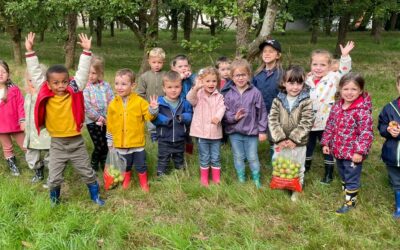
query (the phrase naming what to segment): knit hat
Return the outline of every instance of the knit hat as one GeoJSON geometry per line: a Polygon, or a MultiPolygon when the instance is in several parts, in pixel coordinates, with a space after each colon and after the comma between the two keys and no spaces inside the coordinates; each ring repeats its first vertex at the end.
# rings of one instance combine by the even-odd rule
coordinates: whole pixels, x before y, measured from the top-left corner
{"type": "Polygon", "coordinates": [[[272,39],[268,39],[266,40],[259,45],[259,49],[262,50],[263,50],[265,46],[270,46],[272,47],[279,52],[281,52],[281,47],[280,43],[276,40],[272,39]]]}

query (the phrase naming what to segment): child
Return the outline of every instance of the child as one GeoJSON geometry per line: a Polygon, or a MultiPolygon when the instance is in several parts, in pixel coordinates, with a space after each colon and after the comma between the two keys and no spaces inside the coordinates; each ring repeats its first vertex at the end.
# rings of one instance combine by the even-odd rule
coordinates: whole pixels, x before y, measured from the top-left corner
{"type": "MultiPolygon", "coordinates": [[[[44,180],[44,169],[45,165],[48,166],[49,158],[50,140],[50,136],[45,128],[42,128],[39,135],[35,127],[34,111],[35,105],[37,98],[39,89],[35,88],[32,82],[32,79],[28,71],[25,74],[26,89],[25,102],[24,106],[26,117],[26,124],[25,133],[24,148],[27,149],[25,157],[26,160],[30,169],[34,170],[35,174],[31,181],[33,183],[34,183],[44,180]],[[41,154],[44,154],[43,160],[41,160],[41,154]]],[[[40,65],[41,71],[43,75],[47,70],[44,65],[40,65]]]]}
{"type": "Polygon", "coordinates": [[[185,99],[187,94],[190,90],[192,87],[196,76],[191,71],[191,65],[187,56],[183,55],[177,55],[171,62],[171,70],[179,73],[182,80],[182,86],[181,97],[185,99]]]}
{"type": "Polygon", "coordinates": [[[346,213],[356,206],[358,190],[360,186],[360,179],[362,167],[362,162],[367,156],[372,144],[373,136],[372,106],[370,96],[364,90],[364,79],[358,74],[352,73],[348,73],[341,78],[339,85],[340,100],[334,104],[330,113],[321,142],[324,154],[331,154],[335,157],[338,170],[342,180],[342,187],[345,192],[345,203],[336,212],[340,214],[346,213]]]}
{"type": "Polygon", "coordinates": [[[157,129],[158,143],[158,161],[157,176],[160,177],[166,174],[167,167],[171,158],[174,162],[176,169],[184,169],[184,162],[185,140],[188,127],[192,119],[192,106],[181,96],[182,86],[182,80],[180,74],[175,71],[168,71],[163,77],[163,89],[165,96],[158,97],[159,111],[157,118],[153,122],[157,129]]]}
{"type": "Polygon", "coordinates": [[[115,89],[117,94],[113,101],[109,104],[107,115],[107,132],[108,146],[115,149],[126,161],[126,170],[124,173],[123,189],[127,189],[130,183],[132,166],[134,165],[138,174],[140,186],[143,191],[149,192],[147,173],[145,145],[145,121],[150,121],[154,119],[157,114],[158,108],[156,97],[151,97],[150,108],[148,102],[133,92],[136,86],[135,79],[135,74],[129,69],[122,69],[116,72],[115,81],[115,89]]]}
{"type": "Polygon", "coordinates": [[[337,59],[332,59],[330,70],[334,72],[338,72],[339,70],[340,65],[340,61],[337,59]]]}
{"type": "MultiPolygon", "coordinates": [[[[398,153],[399,138],[400,130],[400,98],[398,97],[384,107],[379,116],[379,120],[378,129],[382,137],[384,137],[386,140],[382,147],[382,159],[386,165],[390,180],[393,189],[395,194],[395,198],[396,206],[393,216],[396,220],[400,218],[400,157],[398,153]]],[[[398,75],[396,84],[397,90],[400,94],[400,75],[398,75]]]]}
{"type": "Polygon", "coordinates": [[[10,170],[13,176],[20,176],[20,171],[16,164],[16,158],[13,150],[12,137],[16,141],[20,148],[24,150],[23,144],[24,138],[25,120],[24,103],[24,99],[20,90],[10,79],[10,73],[8,64],[4,61],[0,59],[0,122],[0,140],[3,150],[4,157],[8,164],[10,170]]]}
{"type": "MultiPolygon", "coordinates": [[[[256,70],[255,75],[252,81],[253,84],[262,94],[266,109],[267,113],[269,113],[272,105],[273,99],[277,97],[279,90],[278,86],[282,79],[283,71],[281,61],[282,55],[282,51],[280,43],[276,40],[269,39],[259,44],[260,55],[262,63],[258,69],[256,70]]],[[[273,148],[272,146],[273,142],[269,139],[270,149],[270,158],[272,159],[273,152],[273,148]]]]}
{"type": "MultiPolygon", "coordinates": [[[[148,101],[150,101],[150,97],[155,95],[158,96],[163,96],[162,85],[162,78],[165,73],[162,69],[165,59],[165,51],[161,48],[152,48],[148,54],[148,62],[150,66],[150,70],[147,71],[140,76],[138,82],[138,87],[136,91],[138,95],[144,98],[148,101]]],[[[151,122],[147,122],[147,126],[151,136],[151,139],[153,142],[157,140],[157,134],[156,130],[154,126],[151,122]]]]}
{"type": "Polygon", "coordinates": [[[88,131],[93,143],[94,147],[91,158],[91,167],[96,171],[100,169],[104,170],[106,160],[108,151],[106,136],[106,116],[108,106],[114,97],[112,89],[109,83],[104,80],[104,63],[103,59],[97,56],[93,56],[91,62],[89,74],[89,80],[83,92],[85,104],[85,121],[88,131]]]}
{"type": "MultiPolygon", "coordinates": [[[[349,41],[345,47],[340,46],[342,54],[340,61],[340,70],[337,72],[331,72],[332,55],[327,50],[316,50],[311,53],[311,73],[307,78],[306,83],[310,88],[310,97],[313,102],[313,108],[315,115],[315,119],[314,124],[309,136],[309,140],[307,145],[306,160],[305,166],[306,172],[310,170],[311,166],[313,152],[316,145],[317,139],[321,140],[331,108],[334,104],[337,90],[337,86],[342,75],[348,73],[351,69],[351,59],[349,54],[354,47],[354,43],[349,41]]],[[[321,184],[329,184],[333,181],[334,160],[332,155],[324,154],[324,162],[325,172],[321,180],[321,184]]]]}
{"type": "Polygon", "coordinates": [[[35,106],[35,125],[39,135],[42,127],[45,126],[51,137],[50,152],[48,185],[50,189],[50,198],[53,206],[60,202],[60,195],[61,185],[63,181],[63,173],[69,160],[87,185],[90,195],[92,201],[100,206],[104,205],[104,201],[99,197],[99,185],[94,171],[90,166],[89,158],[81,131],[84,121],[84,103],[83,90],[87,82],[90,68],[91,52],[90,53],[91,41],[85,34],[79,34],[80,44],[83,49],[76,74],[75,78],[69,78],[68,70],[62,65],[55,65],[50,67],[44,75],[40,67],[38,58],[33,50],[35,33],[30,32],[25,40],[26,54],[26,59],[28,71],[32,78],[32,82],[36,89],[39,89],[37,100],[35,106]]]}
{"type": "MultiPolygon", "coordinates": [[[[188,58],[184,55],[177,55],[171,62],[171,70],[178,72],[180,74],[182,81],[182,89],[180,97],[186,100],[186,96],[189,91],[192,87],[195,79],[196,78],[195,74],[192,74],[191,69],[191,65],[188,58]]],[[[189,135],[189,127],[186,134],[185,143],[185,151],[190,154],[193,154],[193,143],[192,139],[189,135]]]]}
{"type": "Polygon", "coordinates": [[[201,70],[198,75],[195,86],[190,90],[187,96],[187,99],[194,108],[193,120],[191,124],[190,135],[198,138],[199,155],[200,163],[201,184],[207,187],[209,183],[209,170],[211,166],[212,179],[214,183],[219,184],[220,182],[220,170],[221,166],[220,161],[220,146],[222,135],[222,130],[221,121],[225,112],[225,108],[223,96],[219,93],[217,88],[220,78],[217,70],[212,67],[208,67],[201,70]]]}
{"type": "Polygon", "coordinates": [[[224,56],[223,56],[219,58],[218,59],[215,66],[217,69],[221,78],[218,88],[218,89],[222,89],[226,83],[230,80],[230,68],[231,60],[224,56]]]}
{"type": "MultiPolygon", "coordinates": [[[[283,77],[280,87],[281,91],[275,99],[274,98],[269,116],[269,128],[272,141],[280,148],[296,149],[302,155],[297,155],[298,159],[302,159],[299,175],[302,186],[304,182],[304,170],[306,147],[308,136],[313,124],[314,119],[312,107],[312,102],[309,97],[309,89],[305,84],[305,71],[299,66],[293,66],[287,70],[283,77]]],[[[296,202],[297,193],[293,192],[291,199],[296,202]]]]}
{"type": "Polygon", "coordinates": [[[224,116],[225,122],[225,131],[229,136],[232,148],[234,159],[234,163],[240,183],[245,181],[245,159],[247,159],[251,169],[253,180],[257,188],[261,187],[260,176],[260,165],[258,157],[258,141],[262,141],[266,140],[267,122],[267,114],[263,98],[261,92],[250,83],[251,73],[251,66],[245,59],[239,59],[232,62],[231,67],[231,74],[234,84],[225,95],[225,101],[226,111],[224,116]]]}

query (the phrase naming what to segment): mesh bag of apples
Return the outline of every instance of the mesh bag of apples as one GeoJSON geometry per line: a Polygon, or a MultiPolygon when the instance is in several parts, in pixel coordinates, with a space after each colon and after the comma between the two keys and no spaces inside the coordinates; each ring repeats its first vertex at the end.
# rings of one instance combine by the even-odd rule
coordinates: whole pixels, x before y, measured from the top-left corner
{"type": "Polygon", "coordinates": [[[105,168],[103,173],[104,185],[105,190],[108,190],[116,187],[123,182],[124,178],[123,172],[124,173],[126,169],[126,164],[125,159],[120,156],[116,150],[109,150],[109,152],[107,156],[105,168]]]}
{"type": "Polygon", "coordinates": [[[285,189],[300,192],[302,191],[302,187],[299,175],[301,166],[300,162],[304,162],[306,156],[299,155],[296,149],[297,148],[291,149],[286,148],[282,149],[275,146],[272,162],[273,171],[272,174],[272,179],[270,183],[270,189],[285,189]]]}

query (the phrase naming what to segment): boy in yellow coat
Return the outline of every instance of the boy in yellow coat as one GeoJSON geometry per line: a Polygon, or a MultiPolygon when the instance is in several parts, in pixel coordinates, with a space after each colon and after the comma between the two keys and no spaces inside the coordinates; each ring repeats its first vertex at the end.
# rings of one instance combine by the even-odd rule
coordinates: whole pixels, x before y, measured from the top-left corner
{"type": "Polygon", "coordinates": [[[150,104],[144,99],[132,91],[136,87],[135,78],[135,74],[129,69],[122,69],[116,72],[115,83],[116,96],[109,104],[107,116],[107,136],[108,145],[111,150],[116,150],[126,161],[126,170],[124,174],[123,188],[127,189],[130,183],[132,166],[134,165],[138,174],[140,183],[142,190],[148,192],[149,188],[147,178],[146,154],[144,149],[145,143],[145,121],[151,121],[155,119],[158,113],[158,105],[156,97],[150,97],[150,104]]]}

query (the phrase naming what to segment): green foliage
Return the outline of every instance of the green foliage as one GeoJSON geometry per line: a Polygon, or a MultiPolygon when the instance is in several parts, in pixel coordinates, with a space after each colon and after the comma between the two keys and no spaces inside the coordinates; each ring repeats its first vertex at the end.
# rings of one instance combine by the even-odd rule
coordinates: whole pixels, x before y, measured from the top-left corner
{"type": "Polygon", "coordinates": [[[209,43],[204,43],[198,40],[194,42],[183,40],[181,42],[181,47],[189,51],[189,52],[192,56],[195,51],[195,53],[199,53],[206,54],[209,58],[213,66],[215,63],[211,55],[212,52],[221,47],[222,43],[223,43],[221,39],[217,38],[214,37],[207,42],[209,43]]]}

